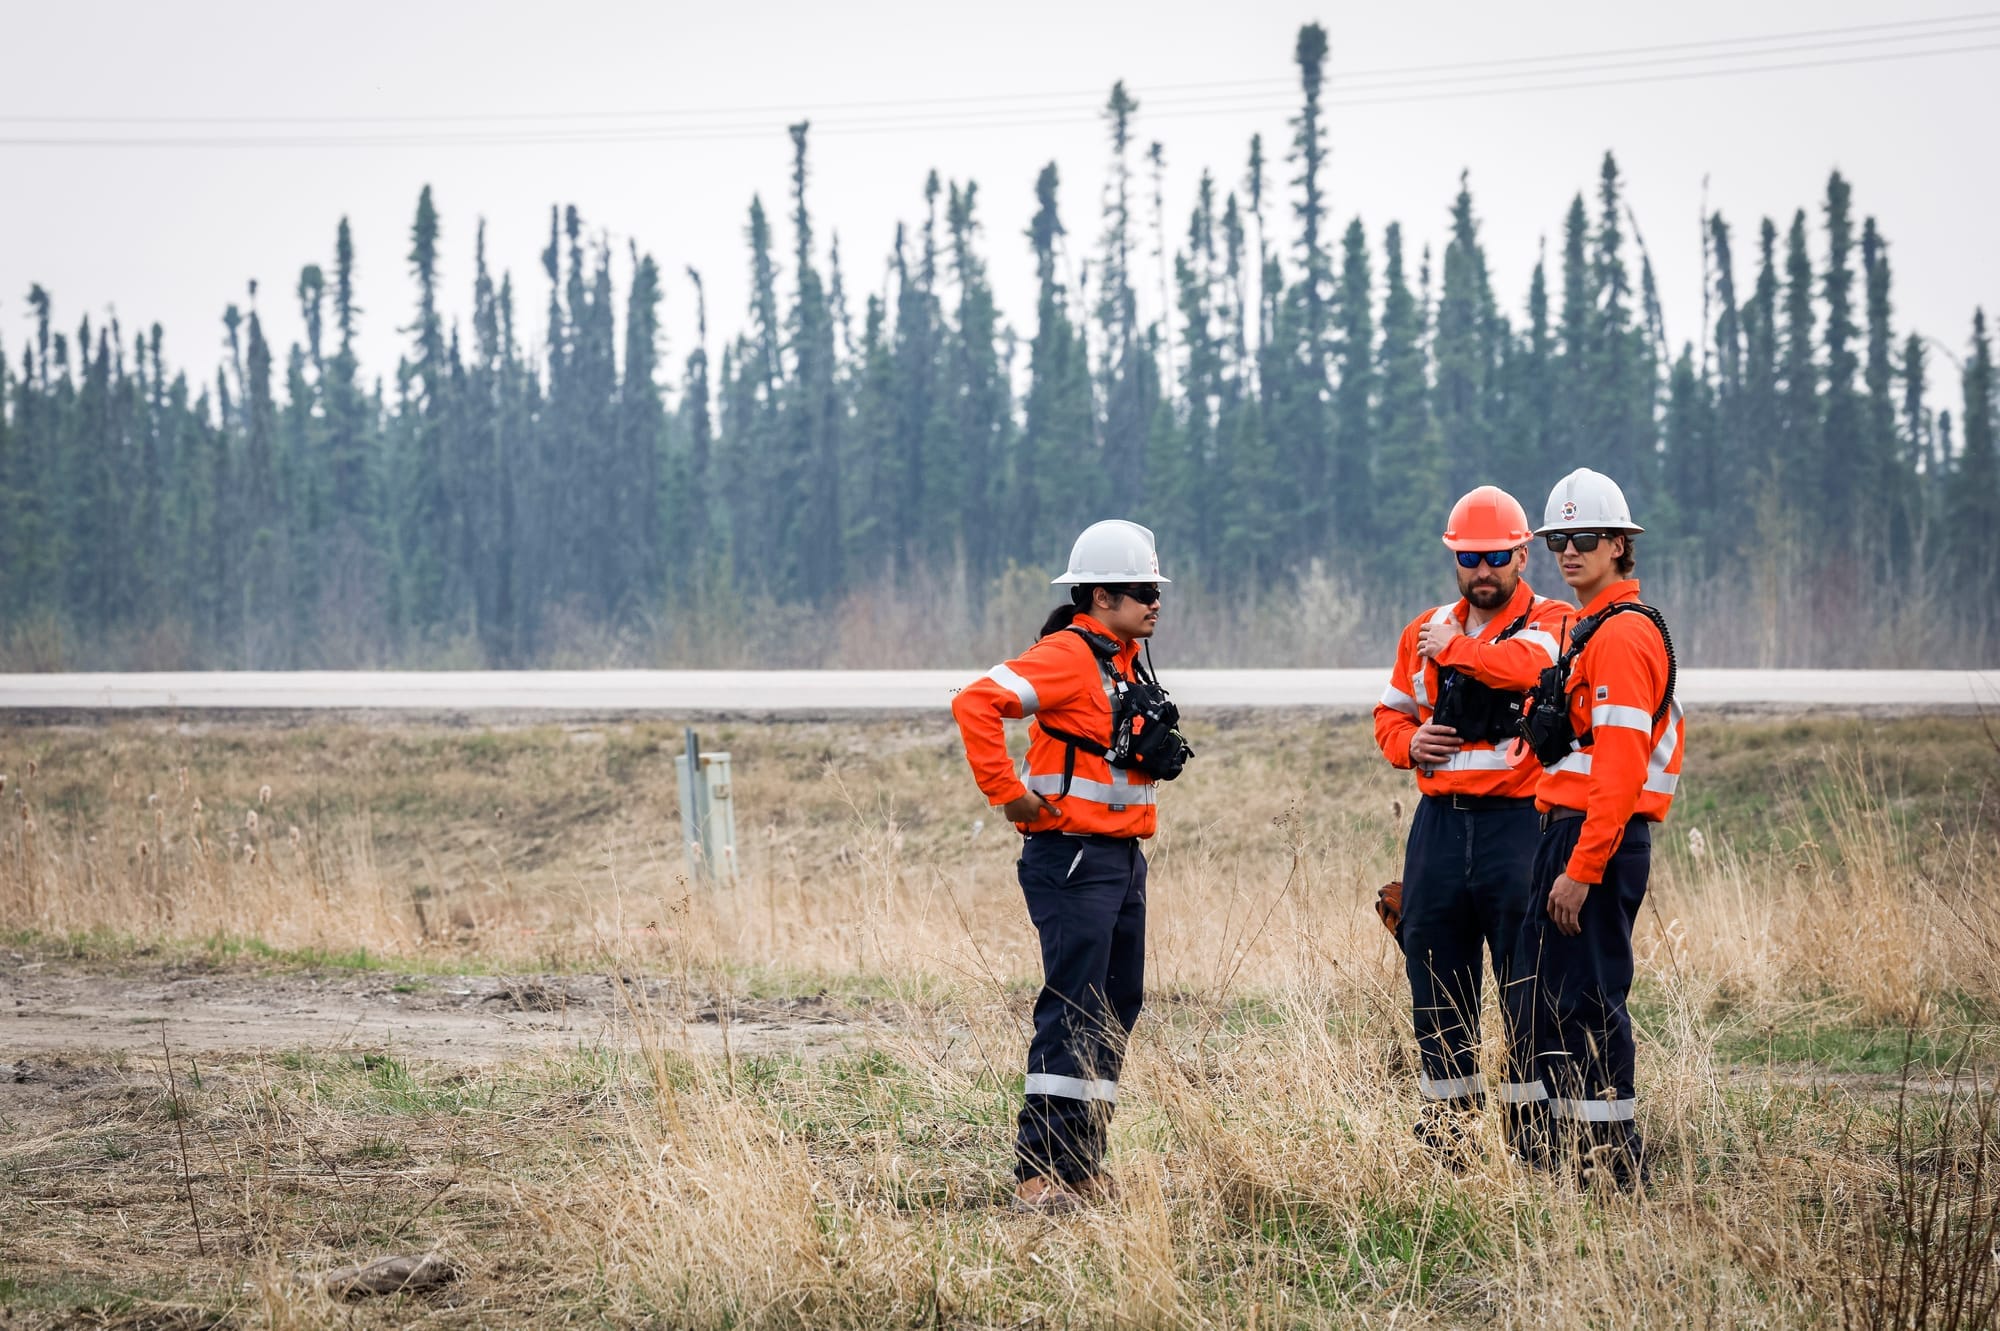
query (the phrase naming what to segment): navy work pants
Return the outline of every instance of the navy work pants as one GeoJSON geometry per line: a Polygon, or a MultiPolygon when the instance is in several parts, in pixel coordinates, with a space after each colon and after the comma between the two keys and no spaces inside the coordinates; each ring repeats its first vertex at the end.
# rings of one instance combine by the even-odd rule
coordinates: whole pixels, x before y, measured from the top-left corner
{"type": "Polygon", "coordinates": [[[1632,931],[1649,882],[1651,823],[1631,819],[1601,881],[1589,889],[1580,911],[1578,935],[1564,935],[1547,915],[1547,900],[1556,877],[1565,869],[1583,826],[1581,817],[1553,820],[1544,832],[1535,862],[1533,903],[1520,934],[1513,964],[1517,982],[1507,991],[1518,1055],[1535,1069],[1543,1096],[1531,1159],[1554,1146],[1570,1152],[1612,1147],[1610,1159],[1601,1161],[1626,1182],[1641,1166],[1642,1142],[1634,1120],[1634,1036],[1627,1001],[1634,974],[1632,931]]]}
{"type": "Polygon", "coordinates": [[[1035,1032],[1029,1050],[1024,1104],[1018,1122],[1016,1176],[1078,1181],[1099,1173],[1127,1037],[1140,1013],[1143,997],[1146,861],[1136,838],[1077,837],[1052,832],[1027,835],[1017,870],[1030,916],[1039,934],[1045,979],[1034,1009],[1035,1032]]]}
{"type": "MultiPolygon", "coordinates": [[[[1530,801],[1514,803],[1468,797],[1426,796],[1418,802],[1408,839],[1403,878],[1401,941],[1411,990],[1414,1026],[1421,1059],[1420,1088],[1428,1099],[1468,1108],[1482,1102],[1483,1082],[1477,1065],[1483,977],[1483,949],[1491,951],[1496,983],[1505,994],[1517,940],[1530,902],[1534,859],[1540,839],[1540,821],[1530,801]]],[[[1510,1068],[1500,1098],[1508,1102],[1528,1093],[1530,1076],[1510,1068]]]]}

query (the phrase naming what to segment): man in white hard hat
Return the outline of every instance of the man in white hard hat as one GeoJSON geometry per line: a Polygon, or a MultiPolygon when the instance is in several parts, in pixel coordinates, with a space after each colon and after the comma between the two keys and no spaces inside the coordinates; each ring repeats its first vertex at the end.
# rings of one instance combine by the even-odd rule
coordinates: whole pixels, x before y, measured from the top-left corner
{"type": "Polygon", "coordinates": [[[1539,530],[1582,606],[1558,663],[1530,698],[1523,732],[1544,770],[1535,792],[1543,830],[1534,870],[1535,903],[1519,936],[1508,998],[1521,1059],[1538,1074],[1546,1117],[1536,1164],[1578,1167],[1583,1182],[1634,1190],[1645,1178],[1643,1142],[1635,1121],[1634,1044],[1627,999],[1634,972],[1631,932],[1648,885],[1651,825],[1666,819],[1678,784],[1685,742],[1670,635],[1660,612],[1640,601],[1634,571],[1636,525],[1618,485],[1599,473],[1579,468],[1555,485],[1539,530]]]}
{"type": "Polygon", "coordinates": [[[953,709],[977,785],[1025,838],[1016,871],[1039,936],[1046,979],[1037,1000],[1016,1144],[1016,1205],[1052,1213],[1108,1199],[1115,1191],[1102,1163],[1126,1042],[1143,1000],[1146,861],[1139,844],[1156,830],[1156,782],[1176,777],[1190,752],[1176,729],[1178,714],[1140,658],[1140,647],[1157,629],[1163,584],[1151,531],[1135,523],[1115,520],[1093,524],[1075,542],[1066,571],[1052,582],[1070,588],[1070,600],[1050,615],[1034,645],[956,694],[953,709]],[[1025,775],[1017,772],[1006,749],[1005,720],[1031,717],[1025,775]]]}

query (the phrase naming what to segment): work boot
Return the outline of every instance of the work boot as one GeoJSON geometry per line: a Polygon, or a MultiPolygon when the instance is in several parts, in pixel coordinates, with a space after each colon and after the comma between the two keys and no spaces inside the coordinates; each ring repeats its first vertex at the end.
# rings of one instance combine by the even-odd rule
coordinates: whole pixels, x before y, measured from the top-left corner
{"type": "Polygon", "coordinates": [[[1561,1159],[1557,1146],[1555,1127],[1546,1105],[1542,1103],[1506,1106],[1506,1133],[1510,1150],[1520,1163],[1537,1172],[1556,1173],[1561,1169],[1561,1159]]]}
{"type": "Polygon", "coordinates": [[[1587,1191],[1613,1191],[1630,1196],[1642,1195],[1650,1180],[1650,1170],[1643,1144],[1636,1133],[1621,1136],[1612,1134],[1610,1140],[1585,1141],[1578,1163],[1578,1184],[1587,1191]]]}
{"type": "Polygon", "coordinates": [[[1084,1203],[1077,1193],[1060,1181],[1037,1176],[1018,1181],[1011,1203],[1012,1210],[1050,1215],[1072,1214],[1083,1209],[1084,1203]]]}
{"type": "Polygon", "coordinates": [[[1108,1173],[1097,1173],[1069,1183],[1068,1187],[1082,1202],[1092,1205],[1113,1205],[1121,1198],[1121,1190],[1115,1179],[1108,1173]]]}
{"type": "Polygon", "coordinates": [[[1440,1102],[1424,1104],[1413,1130],[1415,1137],[1440,1163],[1455,1173],[1466,1173],[1482,1154],[1477,1139],[1477,1109],[1440,1102]]]}

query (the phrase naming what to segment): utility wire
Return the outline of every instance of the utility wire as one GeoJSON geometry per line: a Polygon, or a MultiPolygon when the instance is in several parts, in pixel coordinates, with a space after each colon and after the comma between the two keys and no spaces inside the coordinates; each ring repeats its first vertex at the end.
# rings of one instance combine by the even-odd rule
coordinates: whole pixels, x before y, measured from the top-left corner
{"type": "MultiPolygon", "coordinates": [[[[451,133],[324,135],[240,135],[0,136],[0,147],[187,148],[255,148],[569,146],[597,144],[702,142],[762,138],[774,132],[770,122],[739,122],[735,124],[679,126],[616,126],[592,130],[508,131],[451,133]]],[[[2000,41],[1926,49],[1587,79],[1564,78],[1594,70],[1535,71],[1562,81],[1482,87],[1463,87],[1424,92],[1403,92],[1390,85],[1353,96],[1322,99],[1323,108],[1347,108],[1453,100],[1501,95],[1609,88],[1753,74],[1872,64],[2000,50],[2000,41]]],[[[837,135],[869,135],[927,129],[1005,129],[1068,125],[1098,118],[1097,109],[1043,110],[992,109],[916,116],[871,116],[815,120],[815,129],[837,135]]],[[[1227,99],[1184,99],[1146,112],[1151,119],[1257,114],[1295,109],[1295,99],[1268,94],[1227,99]]],[[[1934,36],[1975,35],[2000,28],[1992,27],[1934,36]]]]}
{"type": "MultiPolygon", "coordinates": [[[[1598,70],[1711,59],[1754,58],[1803,50],[1890,41],[1915,41],[1979,33],[2000,16],[2000,11],[1982,11],[1950,16],[1497,59],[1331,72],[1324,79],[1329,90],[1375,91],[1368,80],[1395,80],[1390,86],[1454,81],[1444,78],[1405,80],[1406,75],[1454,75],[1461,79],[1560,77],[1594,70],[1525,67],[1639,56],[1639,60],[1594,66],[1598,70]],[[1734,51],[1715,48],[1759,45],[1765,49],[1734,51]],[[1800,45],[1774,47],[1770,44],[1823,38],[1800,45]],[[1706,55],[1667,55],[1702,50],[1706,55]]],[[[426,125],[676,119],[689,117],[827,114],[848,111],[907,111],[927,122],[933,119],[923,108],[998,103],[984,114],[1017,114],[1054,108],[1054,104],[1079,99],[1102,99],[1102,88],[1064,92],[997,93],[936,98],[885,99],[818,104],[661,109],[322,116],[222,115],[218,116],[0,115],[0,124],[57,126],[168,125],[251,126],[426,125]]],[[[1148,95],[1179,100],[1177,93],[1230,91],[1206,100],[1224,100],[1261,90],[1292,91],[1295,79],[1275,78],[1156,85],[1148,95]]],[[[733,126],[687,126],[689,130],[733,126]]]]}

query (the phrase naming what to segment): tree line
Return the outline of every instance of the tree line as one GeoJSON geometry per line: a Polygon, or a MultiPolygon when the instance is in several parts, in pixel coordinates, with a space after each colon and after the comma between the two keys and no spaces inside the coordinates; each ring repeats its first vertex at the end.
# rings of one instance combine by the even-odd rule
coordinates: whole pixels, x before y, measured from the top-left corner
{"type": "Polygon", "coordinates": [[[1183,592],[1227,619],[1332,568],[1368,606],[1404,606],[1443,582],[1436,528],[1455,494],[1493,480],[1537,509],[1556,476],[1584,463],[1618,478],[1648,526],[1641,563],[1694,620],[1697,657],[1781,661],[1737,620],[1779,607],[1809,633],[1815,660],[1875,660],[1913,649],[1992,662],[2000,505],[1992,358],[1983,312],[1973,312],[1963,353],[1895,323],[1889,244],[1837,171],[1812,207],[1742,228],[1717,213],[1704,219],[1705,284],[1699,337],[1669,346],[1651,262],[1614,156],[1568,205],[1554,254],[1539,258],[1517,311],[1493,288],[1470,181],[1462,176],[1441,254],[1335,213],[1321,90],[1327,36],[1314,24],[1297,36],[1300,103],[1281,153],[1253,136],[1241,174],[1204,174],[1184,221],[1166,216],[1163,144],[1141,139],[1138,101],[1119,83],[1104,106],[1110,183],[1083,239],[1053,162],[1039,172],[1026,244],[1036,260],[1036,309],[1021,323],[1002,317],[987,275],[980,184],[930,175],[889,247],[883,293],[853,298],[836,239],[822,261],[810,201],[809,124],[792,125],[792,184],[779,219],[756,197],[746,213],[750,306],[713,363],[700,272],[686,269],[699,335],[671,365],[660,321],[670,275],[634,244],[620,291],[609,245],[573,206],[554,209],[533,290],[490,270],[479,225],[469,326],[440,314],[440,211],[425,188],[403,254],[415,289],[404,353],[390,375],[370,377],[356,357],[355,240],[343,219],[327,266],[304,265],[293,288],[305,339],[281,351],[264,334],[258,286],[223,314],[227,355],[212,375],[173,367],[158,324],[137,333],[86,318],[70,334],[41,286],[29,291],[33,336],[0,359],[0,620],[16,663],[298,666],[442,661],[507,667],[547,663],[589,632],[614,632],[656,664],[679,660],[677,624],[772,623],[771,644],[813,633],[854,601],[978,595],[1011,566],[1045,570],[1089,520],[1125,514],[1156,528],[1183,592]],[[1140,284],[1158,280],[1160,313],[1141,318],[1140,284]]]}

